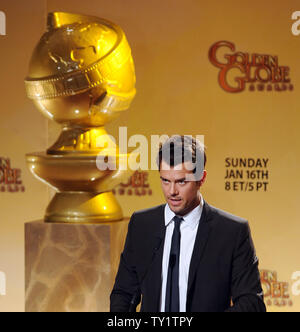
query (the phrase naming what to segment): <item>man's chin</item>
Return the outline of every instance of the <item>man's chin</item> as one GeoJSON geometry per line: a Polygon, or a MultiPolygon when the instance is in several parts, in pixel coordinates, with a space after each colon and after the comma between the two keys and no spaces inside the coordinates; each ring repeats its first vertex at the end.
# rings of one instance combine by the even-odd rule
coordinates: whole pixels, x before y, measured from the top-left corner
{"type": "Polygon", "coordinates": [[[182,211],[183,213],[183,207],[181,206],[174,206],[172,203],[168,202],[168,204],[172,212],[174,212],[176,214],[180,215],[181,213],[182,211]]]}

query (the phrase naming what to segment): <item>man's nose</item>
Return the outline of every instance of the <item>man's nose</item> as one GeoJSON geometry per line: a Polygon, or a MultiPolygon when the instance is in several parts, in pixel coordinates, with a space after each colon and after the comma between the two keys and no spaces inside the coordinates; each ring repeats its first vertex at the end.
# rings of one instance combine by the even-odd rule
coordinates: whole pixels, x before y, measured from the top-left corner
{"type": "Polygon", "coordinates": [[[178,191],[176,183],[171,183],[170,189],[170,193],[173,197],[174,196],[178,194],[178,191]]]}

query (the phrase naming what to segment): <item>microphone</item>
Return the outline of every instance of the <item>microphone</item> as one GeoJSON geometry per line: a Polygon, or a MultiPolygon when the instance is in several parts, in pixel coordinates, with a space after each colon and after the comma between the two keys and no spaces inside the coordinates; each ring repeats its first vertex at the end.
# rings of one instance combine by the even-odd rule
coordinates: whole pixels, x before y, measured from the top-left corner
{"type": "MultiPolygon", "coordinates": [[[[141,279],[140,285],[144,282],[145,278],[147,275],[149,271],[151,265],[154,259],[156,254],[160,248],[163,241],[162,241],[163,239],[159,237],[157,237],[156,240],[155,246],[154,246],[152,258],[146,270],[146,271],[141,279]]],[[[137,290],[134,294],[130,302],[129,311],[127,312],[136,312],[136,308],[139,303],[141,299],[141,295],[139,290],[137,290]]],[[[175,262],[176,260],[176,255],[175,257],[175,262]]]]}
{"type": "Polygon", "coordinates": [[[140,292],[136,291],[132,298],[130,302],[129,311],[127,312],[136,312],[136,308],[140,301],[141,297],[140,292]]]}

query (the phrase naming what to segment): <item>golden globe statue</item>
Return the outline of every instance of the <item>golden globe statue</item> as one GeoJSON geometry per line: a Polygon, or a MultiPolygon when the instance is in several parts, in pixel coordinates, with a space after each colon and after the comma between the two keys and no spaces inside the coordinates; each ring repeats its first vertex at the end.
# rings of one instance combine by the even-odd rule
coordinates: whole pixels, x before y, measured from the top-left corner
{"type": "Polygon", "coordinates": [[[100,171],[96,164],[97,156],[103,151],[107,135],[104,125],[119,116],[122,111],[128,109],[135,95],[135,73],[130,47],[122,30],[119,26],[100,18],[70,13],[56,12],[48,14],[47,31],[41,38],[34,51],[30,61],[28,75],[25,80],[26,93],[45,117],[62,125],[62,132],[55,144],[44,153],[26,154],[27,163],[32,173],[38,178],[58,191],[48,206],[45,217],[45,222],[106,222],[119,220],[123,217],[121,208],[111,190],[131,174],[127,166],[128,154],[120,154],[117,146],[111,151],[117,161],[115,167],[100,171]]]}

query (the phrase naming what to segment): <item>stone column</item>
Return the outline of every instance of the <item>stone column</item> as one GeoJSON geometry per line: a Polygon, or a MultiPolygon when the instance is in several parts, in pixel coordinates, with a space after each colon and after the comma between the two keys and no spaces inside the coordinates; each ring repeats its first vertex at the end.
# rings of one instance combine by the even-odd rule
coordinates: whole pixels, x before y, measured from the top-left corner
{"type": "Polygon", "coordinates": [[[124,245],[129,219],[127,218],[122,221],[104,224],[75,224],[45,223],[41,221],[25,223],[25,283],[26,291],[25,308],[26,312],[102,312],[109,311],[109,298],[118,266],[120,255],[124,245]]]}

